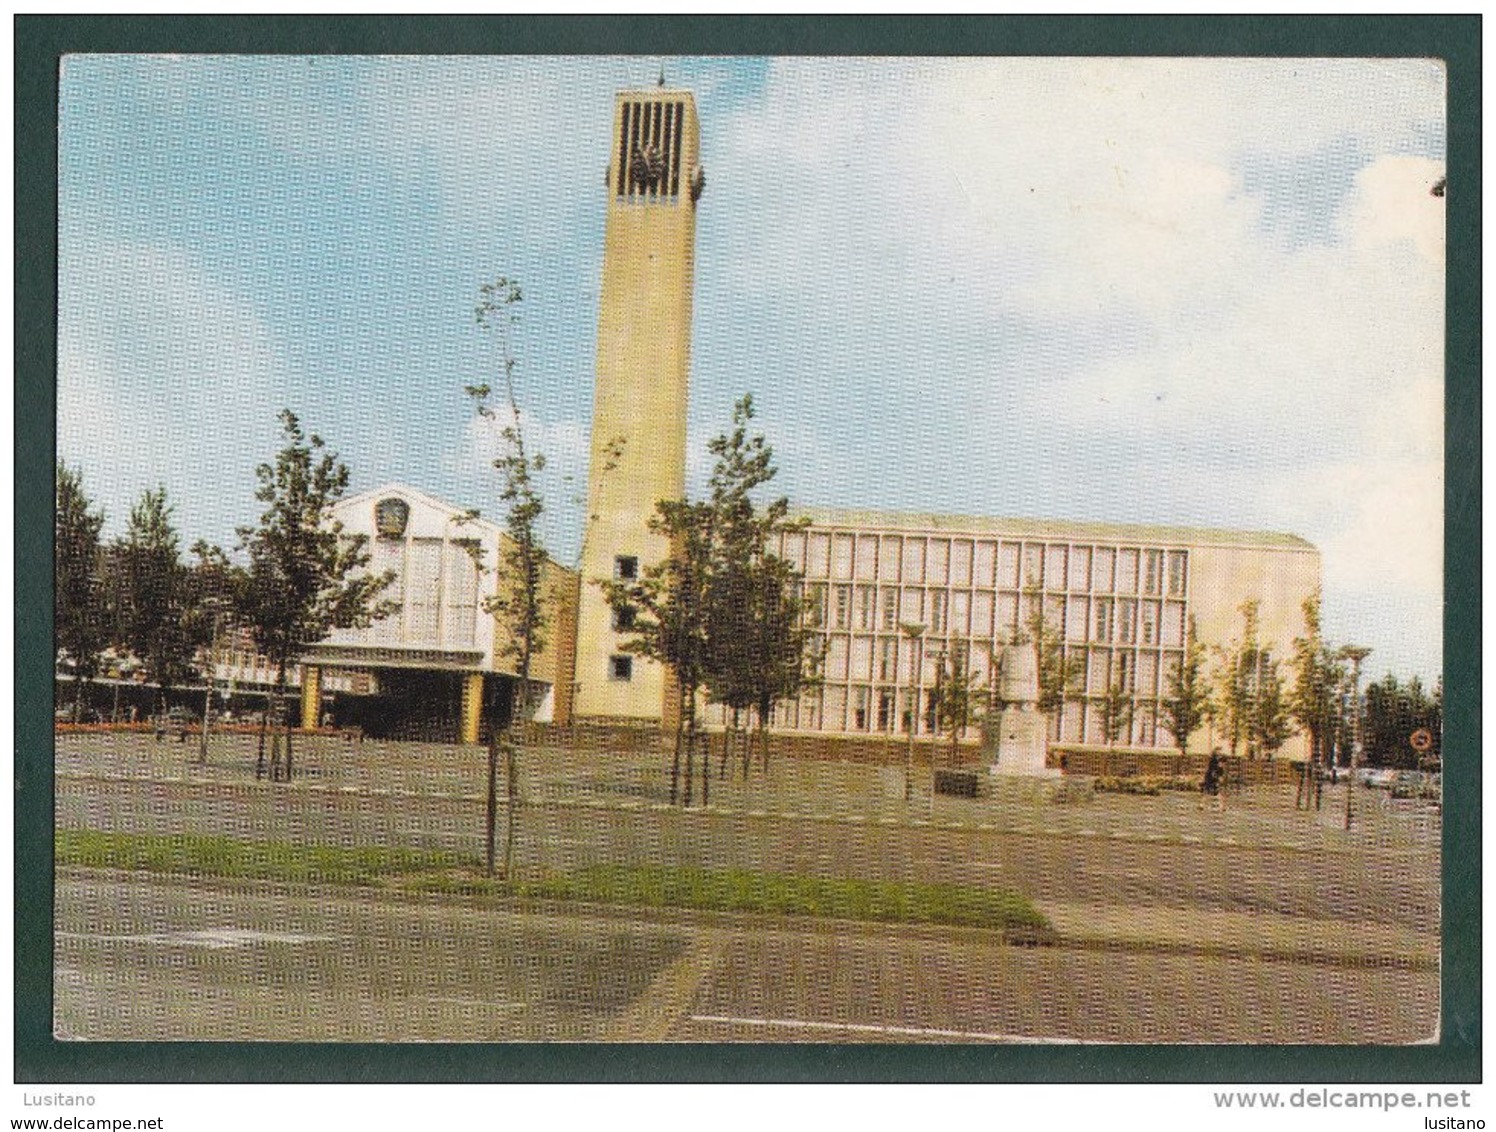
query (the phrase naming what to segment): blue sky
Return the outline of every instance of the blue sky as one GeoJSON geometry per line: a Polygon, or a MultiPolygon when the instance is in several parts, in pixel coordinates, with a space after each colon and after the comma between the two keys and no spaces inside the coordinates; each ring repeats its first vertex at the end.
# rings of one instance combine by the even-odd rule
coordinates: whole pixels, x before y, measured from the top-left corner
{"type": "Polygon", "coordinates": [[[497,514],[496,488],[462,386],[497,376],[496,354],[471,318],[479,283],[506,274],[524,285],[517,372],[532,431],[552,461],[550,539],[563,562],[575,552],[590,413],[608,138],[614,90],[653,83],[659,71],[697,96],[707,185],[699,215],[690,430],[694,476],[737,395],[751,390],[781,461],[780,490],[806,504],[1292,530],[1322,548],[1329,634],[1373,646],[1370,670],[1436,676],[1442,643],[1443,210],[1427,189],[1443,173],[1444,79],[1437,65],[1417,60],[864,60],[69,56],[62,71],[58,453],[80,467],[116,533],[141,489],[166,485],[185,537],[234,543],[233,527],[255,518],[253,467],[277,448],[276,411],[290,405],[349,462],[356,490],[396,479],[497,514]]]}

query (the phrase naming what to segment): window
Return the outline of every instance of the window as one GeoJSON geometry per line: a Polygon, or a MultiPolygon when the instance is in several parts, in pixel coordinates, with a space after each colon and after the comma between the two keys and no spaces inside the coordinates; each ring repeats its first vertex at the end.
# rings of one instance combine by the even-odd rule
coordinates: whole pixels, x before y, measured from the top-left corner
{"type": "Polygon", "coordinates": [[[981,587],[986,587],[994,584],[996,551],[996,544],[991,542],[980,542],[975,545],[973,567],[974,584],[981,587]]]}
{"type": "Polygon", "coordinates": [[[971,585],[972,545],[970,541],[958,540],[952,543],[951,551],[950,582],[953,586],[964,587],[971,585]]]}
{"type": "Polygon", "coordinates": [[[631,631],[634,627],[636,614],[633,606],[625,606],[612,609],[612,629],[617,632],[624,632],[631,631]]]}
{"type": "Polygon", "coordinates": [[[1135,636],[1136,601],[1129,599],[1120,599],[1118,603],[1118,640],[1124,644],[1134,644],[1135,636]]]}
{"type": "Polygon", "coordinates": [[[897,537],[884,537],[880,540],[879,553],[879,580],[883,582],[896,582],[899,578],[899,567],[902,551],[902,540],[897,537]]]}
{"type": "Polygon", "coordinates": [[[1091,569],[1091,549],[1087,547],[1073,547],[1070,552],[1068,577],[1069,581],[1069,589],[1073,591],[1084,592],[1089,588],[1091,569]]]}
{"type": "Polygon", "coordinates": [[[902,578],[905,582],[920,583],[924,582],[925,554],[926,547],[923,539],[905,539],[903,558],[902,578]]]}
{"type": "Polygon", "coordinates": [[[825,655],[825,669],[828,680],[838,682],[846,680],[848,676],[849,654],[848,637],[840,635],[830,637],[825,655]]]}
{"type": "Polygon", "coordinates": [[[1183,603],[1166,601],[1162,618],[1161,643],[1166,646],[1177,647],[1183,645],[1185,616],[1183,603]]]}
{"type": "Polygon", "coordinates": [[[1112,610],[1113,604],[1110,599],[1099,599],[1094,602],[1094,631],[1093,640],[1100,642],[1109,642],[1112,638],[1112,610]]]}
{"type": "Polygon", "coordinates": [[[1082,642],[1086,640],[1086,631],[1088,615],[1088,600],[1084,597],[1072,597],[1066,602],[1065,635],[1067,640],[1082,642]]]}
{"type": "Polygon", "coordinates": [[[925,591],[905,588],[903,592],[902,607],[902,615],[905,621],[921,625],[925,624],[925,591]]]}
{"type": "Polygon", "coordinates": [[[1045,549],[1045,567],[1044,582],[1045,588],[1052,590],[1061,590],[1066,588],[1067,547],[1059,544],[1050,544],[1045,549]]]}
{"type": "Polygon", "coordinates": [[[826,587],[824,583],[813,583],[808,586],[805,607],[805,617],[806,623],[818,627],[824,627],[826,620],[826,587]]]}
{"type": "Polygon", "coordinates": [[[871,630],[874,626],[874,589],[869,586],[858,586],[857,591],[857,600],[858,610],[857,627],[862,630],[871,630]]]}
{"type": "Polygon", "coordinates": [[[892,589],[886,589],[883,594],[883,630],[893,631],[897,626],[897,592],[892,589]]]}
{"type": "Polygon", "coordinates": [[[632,678],[632,657],[627,655],[612,655],[609,660],[609,679],[618,682],[630,682],[632,678]]]}
{"type": "Polygon", "coordinates": [[[1143,697],[1151,698],[1156,694],[1159,663],[1158,654],[1151,652],[1142,652],[1138,654],[1137,667],[1137,673],[1135,682],[1137,694],[1143,697]]]}
{"type": "Polygon", "coordinates": [[[868,710],[870,693],[868,688],[859,686],[854,690],[853,713],[853,728],[862,732],[868,729],[868,710]]]}
{"type": "Polygon", "coordinates": [[[879,642],[878,680],[885,681],[894,679],[897,641],[892,638],[885,638],[879,642]]]}
{"type": "Polygon", "coordinates": [[[998,595],[996,624],[994,630],[996,635],[1012,634],[1016,631],[1018,622],[1018,596],[1013,593],[1003,593],[998,595]]]}
{"type": "Polygon", "coordinates": [[[946,631],[946,605],[947,593],[938,590],[931,593],[931,628],[935,633],[942,634],[946,631]]]}
{"type": "Polygon", "coordinates": [[[968,628],[970,608],[970,596],[967,592],[957,592],[951,594],[950,599],[951,632],[959,636],[967,636],[968,628]]]}
{"type": "Polygon", "coordinates": [[[1172,597],[1181,597],[1185,594],[1186,574],[1186,552],[1174,551],[1168,554],[1168,594],[1172,597]]]}
{"type": "Polygon", "coordinates": [[[1023,549],[1023,587],[1038,587],[1042,585],[1043,575],[1044,548],[1042,545],[1026,544],[1023,549]]]}
{"type": "Polygon", "coordinates": [[[844,629],[849,628],[851,600],[851,586],[839,585],[835,587],[835,617],[834,626],[838,629],[844,629]]]}
{"type": "Polygon", "coordinates": [[[811,533],[807,540],[807,563],[806,572],[808,576],[824,578],[829,575],[830,560],[830,538],[828,534],[811,533]]]}
{"type": "Polygon", "coordinates": [[[1019,588],[1019,547],[1016,543],[1005,542],[1000,545],[997,568],[997,585],[1002,588],[1015,589],[1019,588]]]}
{"type": "Polygon", "coordinates": [[[1144,592],[1151,595],[1160,594],[1162,581],[1163,553],[1159,550],[1146,550],[1144,554],[1144,592]]]}
{"type": "Polygon", "coordinates": [[[831,553],[831,575],[837,579],[850,579],[853,575],[853,536],[849,534],[838,534],[833,537],[831,553]]]}
{"type": "Polygon", "coordinates": [[[943,586],[948,584],[949,574],[950,542],[944,540],[931,540],[928,549],[926,580],[929,584],[943,586]]]}
{"type": "Polygon", "coordinates": [[[972,612],[973,625],[972,630],[973,636],[986,637],[991,635],[993,631],[993,594],[984,592],[978,592],[973,595],[972,612]]]}
{"type": "Polygon", "coordinates": [[[638,576],[638,558],[634,556],[615,556],[614,576],[616,580],[629,581],[636,580],[638,576]]]}
{"type": "Polygon", "coordinates": [[[1139,553],[1137,549],[1125,549],[1118,552],[1116,575],[1116,589],[1119,593],[1130,594],[1137,592],[1139,553]]]}
{"type": "Polygon", "coordinates": [[[878,730],[886,732],[890,729],[894,717],[893,692],[883,689],[879,694],[878,701],[878,730]]]}
{"type": "Polygon", "coordinates": [[[1151,601],[1144,601],[1141,606],[1140,640],[1143,645],[1153,645],[1158,643],[1158,632],[1159,606],[1157,602],[1151,601]]]}
{"type": "Polygon", "coordinates": [[[1111,592],[1113,588],[1113,571],[1115,552],[1112,548],[1099,547],[1095,549],[1093,556],[1092,581],[1092,588],[1098,592],[1111,592]]]}

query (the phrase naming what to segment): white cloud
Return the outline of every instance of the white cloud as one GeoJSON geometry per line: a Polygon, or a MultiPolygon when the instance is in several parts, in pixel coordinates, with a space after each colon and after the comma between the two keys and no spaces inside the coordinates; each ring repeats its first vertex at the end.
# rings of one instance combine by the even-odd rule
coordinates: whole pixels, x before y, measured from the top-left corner
{"type": "MultiPolygon", "coordinates": [[[[943,477],[921,453],[959,451],[973,476],[963,509],[1012,513],[1062,501],[1072,515],[1292,529],[1321,545],[1330,602],[1380,593],[1437,642],[1442,581],[1443,201],[1428,195],[1443,163],[1409,155],[1442,120],[1443,76],[1438,65],[1412,61],[1142,60],[1093,59],[855,63],[796,59],[776,63],[764,101],[722,132],[708,205],[732,216],[717,280],[756,317],[742,319],[787,375],[784,393],[808,421],[846,420],[864,402],[886,402],[879,452],[888,479],[943,477]],[[1326,240],[1285,245],[1263,225],[1263,199],[1246,191],[1243,169],[1270,159],[1278,171],[1331,145],[1368,156],[1351,185],[1306,175],[1304,207],[1324,214],[1326,240]],[[911,394],[888,400],[901,382],[911,394]]],[[[825,471],[820,498],[853,501],[856,462],[810,458],[825,471]]],[[[754,356],[743,343],[712,365],[754,356]]]]}
{"type": "MultiPolygon", "coordinates": [[[[1294,528],[1325,549],[1327,582],[1353,603],[1372,590],[1424,618],[1440,567],[1430,529],[1441,514],[1443,202],[1427,193],[1440,164],[1409,154],[1436,151],[1445,79],[1437,63],[1405,60],[1033,59],[973,60],[784,59],[771,64],[764,89],[722,101],[702,122],[708,186],[699,217],[690,478],[705,479],[704,437],[721,429],[731,397],[753,389],[781,454],[784,491],[819,502],[1294,528]],[[1295,223],[1274,220],[1289,195],[1295,223]]],[[[238,123],[312,167],[355,167],[366,184],[409,196],[423,239],[444,242],[463,272],[481,260],[522,276],[536,304],[560,294],[572,315],[595,300],[608,114],[614,89],[654,78],[637,60],[377,60],[277,63],[229,98],[238,123]]],[[[132,497],[156,461],[191,486],[223,472],[246,428],[216,425],[269,418],[286,363],[257,312],[177,252],[99,248],[63,264],[79,325],[63,328],[63,454],[110,446],[132,497]],[[214,410],[178,403],[193,370],[215,373],[214,410]],[[165,372],[173,395],[155,399],[147,375],[165,372]],[[190,464],[207,437],[219,464],[190,464]]],[[[592,375],[590,328],[536,321],[542,332],[526,354],[543,390],[531,431],[553,461],[553,511],[586,488],[585,393],[592,375]]],[[[363,467],[405,460],[413,475],[436,471],[492,514],[491,451],[469,434],[455,453],[416,461],[401,413],[368,412],[347,392],[363,467]]],[[[317,314],[318,331],[368,342],[360,358],[389,354],[396,325],[346,328],[332,309],[317,314]]],[[[162,86],[179,103],[184,82],[211,88],[219,63],[179,63],[162,86]]]]}
{"type": "MultiPolygon", "coordinates": [[[[527,453],[544,455],[546,465],[536,481],[546,508],[540,525],[543,541],[555,559],[570,563],[580,540],[580,517],[585,505],[591,433],[586,422],[570,419],[548,421],[534,413],[523,413],[522,424],[527,453]]],[[[502,485],[494,463],[507,449],[500,430],[509,418],[506,411],[503,420],[480,418],[475,414],[464,424],[460,441],[442,454],[442,468],[460,493],[460,502],[476,507],[489,519],[502,523],[504,504],[500,497],[502,485]]]]}
{"type": "Polygon", "coordinates": [[[273,415],[285,392],[285,366],[267,328],[247,302],[201,270],[190,255],[174,248],[72,239],[61,246],[63,284],[59,297],[58,447],[60,457],[82,468],[89,493],[106,508],[111,533],[120,531],[138,494],[161,483],[167,488],[185,543],[204,536],[232,546],[234,525],[254,518],[254,467],[276,450],[277,426],[273,415]],[[224,513],[228,499],[239,503],[238,511],[224,513]]]}
{"type": "Polygon", "coordinates": [[[1421,157],[1384,155],[1362,170],[1357,178],[1355,192],[1344,215],[1346,235],[1358,248],[1394,254],[1398,244],[1408,244],[1428,263],[1442,267],[1445,253],[1445,207],[1443,199],[1434,196],[1431,190],[1444,175],[1444,163],[1421,157]]]}

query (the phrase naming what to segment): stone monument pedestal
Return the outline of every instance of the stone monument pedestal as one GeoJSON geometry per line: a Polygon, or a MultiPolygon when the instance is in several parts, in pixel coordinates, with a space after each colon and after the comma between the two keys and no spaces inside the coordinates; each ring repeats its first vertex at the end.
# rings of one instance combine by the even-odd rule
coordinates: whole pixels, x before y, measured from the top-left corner
{"type": "Polygon", "coordinates": [[[1062,772],[1046,766],[1047,746],[1047,717],[1041,713],[1023,708],[1008,708],[999,713],[993,753],[995,757],[988,769],[990,774],[997,776],[1018,776],[1042,778],[1059,778],[1062,772]]]}

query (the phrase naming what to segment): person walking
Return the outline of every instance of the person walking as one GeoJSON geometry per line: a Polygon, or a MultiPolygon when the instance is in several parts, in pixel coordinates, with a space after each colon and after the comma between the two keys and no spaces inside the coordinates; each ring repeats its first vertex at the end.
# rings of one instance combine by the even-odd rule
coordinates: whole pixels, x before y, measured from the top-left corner
{"type": "Polygon", "coordinates": [[[1203,809],[1205,797],[1213,797],[1215,811],[1223,813],[1225,809],[1224,792],[1224,764],[1220,749],[1216,748],[1211,753],[1201,786],[1202,798],[1198,808],[1203,809]]]}

